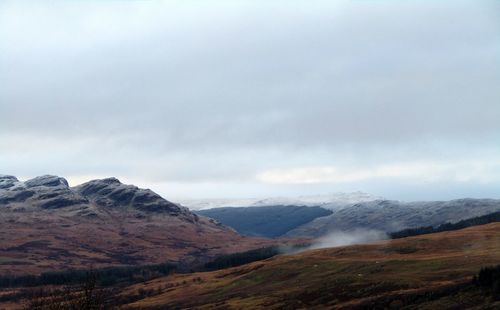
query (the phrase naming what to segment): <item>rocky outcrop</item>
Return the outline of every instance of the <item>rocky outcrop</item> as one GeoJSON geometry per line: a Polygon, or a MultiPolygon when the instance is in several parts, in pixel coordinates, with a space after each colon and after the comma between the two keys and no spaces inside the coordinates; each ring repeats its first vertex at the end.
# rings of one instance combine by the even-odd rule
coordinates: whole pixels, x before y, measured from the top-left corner
{"type": "Polygon", "coordinates": [[[23,202],[27,199],[31,197],[35,194],[33,191],[27,190],[15,190],[10,191],[5,191],[4,193],[0,192],[0,204],[18,203],[23,202]]]}
{"type": "Polygon", "coordinates": [[[73,206],[84,208],[90,207],[86,198],[73,191],[69,188],[68,183],[64,178],[51,175],[44,175],[22,182],[12,176],[0,176],[0,182],[3,186],[0,189],[0,205],[6,205],[15,209],[19,208],[23,210],[27,210],[35,208],[46,209],[56,209],[73,206]]]}
{"type": "Polygon", "coordinates": [[[107,178],[105,179],[93,180],[72,188],[78,193],[101,207],[120,208],[128,207],[143,211],[150,212],[167,213],[171,215],[190,214],[188,209],[168,201],[163,198],[149,189],[142,189],[135,186],[122,184],[117,178],[107,178]]]}
{"type": "Polygon", "coordinates": [[[74,206],[89,207],[89,202],[86,198],[79,195],[68,189],[66,190],[61,190],[53,192],[47,193],[42,193],[37,196],[37,200],[36,204],[39,208],[46,209],[58,209],[66,207],[74,206]]]}
{"type": "Polygon", "coordinates": [[[32,179],[25,181],[24,184],[27,188],[37,187],[41,186],[48,187],[63,187],[67,188],[69,186],[67,180],[61,177],[50,175],[44,175],[42,176],[36,177],[32,179]]]}
{"type": "Polygon", "coordinates": [[[20,183],[18,179],[16,177],[8,175],[0,175],[0,190],[5,189],[11,188],[15,186],[20,183]]]}

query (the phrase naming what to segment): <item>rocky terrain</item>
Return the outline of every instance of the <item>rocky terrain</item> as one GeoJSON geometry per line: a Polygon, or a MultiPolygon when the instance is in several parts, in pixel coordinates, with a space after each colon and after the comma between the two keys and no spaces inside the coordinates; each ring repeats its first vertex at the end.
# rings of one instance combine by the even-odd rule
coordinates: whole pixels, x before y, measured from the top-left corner
{"type": "Polygon", "coordinates": [[[119,208],[123,210],[132,210],[157,213],[183,217],[192,221],[196,219],[196,215],[192,214],[187,208],[170,202],[148,189],[141,189],[135,186],[122,184],[117,178],[108,178],[100,180],[93,180],[78,186],[70,188],[67,181],[63,178],[55,176],[45,175],[21,183],[15,176],[0,176],[0,204],[5,209],[16,211],[29,211],[59,209],[64,213],[85,216],[95,216],[102,215],[102,210],[98,207],[107,208],[119,208]]]}
{"type": "Polygon", "coordinates": [[[115,178],[93,180],[75,187],[70,187],[64,178],[46,175],[22,182],[13,176],[0,175],[0,274],[38,273],[42,271],[119,265],[161,263],[169,260],[185,264],[198,260],[205,260],[220,254],[240,251],[262,246],[269,241],[259,239],[242,237],[233,230],[211,219],[196,215],[184,207],[166,200],[149,189],[142,189],[132,185],[125,185],[115,178]]]}

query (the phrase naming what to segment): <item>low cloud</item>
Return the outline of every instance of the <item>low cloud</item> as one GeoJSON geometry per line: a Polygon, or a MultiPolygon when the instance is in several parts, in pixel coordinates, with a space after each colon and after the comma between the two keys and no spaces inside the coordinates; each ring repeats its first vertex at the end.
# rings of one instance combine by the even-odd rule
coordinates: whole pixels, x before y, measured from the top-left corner
{"type": "Polygon", "coordinates": [[[351,231],[333,231],[324,236],[319,238],[309,245],[303,246],[282,246],[279,251],[284,254],[293,254],[309,250],[327,248],[346,246],[360,244],[389,239],[389,236],[385,232],[377,230],[367,229],[358,229],[351,231]]]}
{"type": "Polygon", "coordinates": [[[374,241],[383,240],[388,239],[388,235],[384,232],[376,230],[369,230],[360,229],[352,231],[347,232],[341,231],[336,231],[332,232],[321,238],[308,249],[315,249],[335,247],[366,243],[374,241]]]}

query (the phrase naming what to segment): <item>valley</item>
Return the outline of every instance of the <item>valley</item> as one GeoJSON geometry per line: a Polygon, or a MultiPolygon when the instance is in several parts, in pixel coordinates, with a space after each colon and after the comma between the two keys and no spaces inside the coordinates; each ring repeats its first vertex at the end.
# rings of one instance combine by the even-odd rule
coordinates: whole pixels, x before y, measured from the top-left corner
{"type": "Polygon", "coordinates": [[[58,292],[72,290],[66,303],[76,299],[89,271],[96,276],[95,290],[105,292],[107,306],[119,309],[317,309],[433,309],[440,307],[447,309],[469,304],[495,308],[499,304],[483,289],[474,284],[473,279],[482,267],[495,266],[500,260],[500,224],[497,216],[499,205],[498,200],[464,199],[445,202],[409,203],[381,200],[368,201],[329,208],[317,206],[263,206],[209,209],[194,213],[184,206],[168,201],[150,190],[124,184],[115,178],[93,180],[71,188],[64,178],[46,175],[22,182],[11,176],[1,176],[0,181],[0,309],[21,309],[27,305],[33,305],[34,292],[43,291],[39,310],[63,298],[58,292]],[[386,239],[395,222],[405,229],[397,239],[386,239]],[[372,235],[368,238],[351,237],[360,233],[360,227],[372,235]],[[427,234],[443,227],[448,227],[453,230],[427,234]],[[413,234],[413,229],[424,234],[404,238],[405,234],[413,234]],[[418,228],[422,222],[432,225],[418,228]]]}
{"type": "Polygon", "coordinates": [[[273,238],[282,236],[288,232],[317,218],[323,217],[332,214],[332,211],[321,207],[315,206],[279,205],[271,206],[247,207],[235,207],[215,208],[197,211],[194,213],[215,219],[220,222],[233,228],[239,233],[243,235],[273,238]]]}
{"type": "Polygon", "coordinates": [[[500,310],[500,1],[390,1],[147,0],[77,1],[62,0],[0,1],[0,310],[481,310],[500,310]]]}

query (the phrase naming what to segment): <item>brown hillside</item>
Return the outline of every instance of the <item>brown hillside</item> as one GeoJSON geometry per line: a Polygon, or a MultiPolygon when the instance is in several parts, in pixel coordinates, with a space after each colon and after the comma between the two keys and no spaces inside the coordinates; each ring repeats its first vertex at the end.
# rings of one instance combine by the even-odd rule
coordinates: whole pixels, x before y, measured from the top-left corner
{"type": "Polygon", "coordinates": [[[111,212],[104,218],[95,219],[83,218],[64,218],[48,215],[28,217],[23,217],[14,222],[4,221],[0,226],[0,274],[37,273],[52,270],[62,270],[70,268],[84,268],[117,265],[162,263],[168,260],[185,263],[196,258],[206,258],[225,253],[244,251],[249,249],[263,246],[269,243],[267,240],[243,237],[226,227],[217,225],[202,217],[196,222],[191,223],[179,218],[162,215],[154,215],[144,219],[137,219],[135,215],[122,212],[111,212]]]}
{"type": "Polygon", "coordinates": [[[407,304],[407,310],[418,304],[418,309],[461,309],[488,301],[476,291],[467,289],[472,277],[481,267],[500,263],[500,222],[461,230],[368,244],[308,251],[293,255],[285,255],[239,267],[213,272],[171,276],[132,286],[123,291],[122,296],[134,296],[141,290],[153,290],[158,293],[130,304],[131,308],[160,308],[179,309],[183,308],[204,309],[341,309],[362,308],[371,309],[391,307],[398,309],[407,304]]]}
{"type": "Polygon", "coordinates": [[[244,251],[269,244],[269,240],[242,237],[230,228],[204,217],[197,216],[184,207],[166,200],[149,189],[142,189],[132,185],[123,184],[115,178],[93,180],[71,189],[64,178],[46,175],[23,182],[12,176],[0,176],[0,275],[29,274],[55,270],[59,271],[70,268],[96,268],[115,265],[153,264],[174,261],[186,265],[192,265],[193,260],[203,261],[225,253],[244,251]]]}

